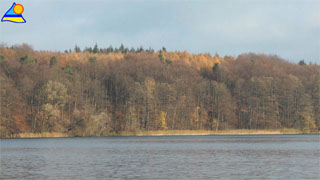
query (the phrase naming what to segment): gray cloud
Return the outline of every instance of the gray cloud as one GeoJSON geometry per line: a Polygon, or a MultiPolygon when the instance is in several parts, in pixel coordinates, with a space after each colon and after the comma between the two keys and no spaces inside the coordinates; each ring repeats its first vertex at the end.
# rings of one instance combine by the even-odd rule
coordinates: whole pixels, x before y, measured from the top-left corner
{"type": "MultiPolygon", "coordinates": [[[[74,1],[60,1],[20,0],[25,7],[24,16],[28,23],[24,24],[0,23],[0,41],[10,45],[25,42],[33,45],[35,49],[46,50],[62,50],[72,48],[76,43],[82,47],[90,46],[96,43],[100,46],[114,45],[119,46],[121,42],[128,46],[136,46],[152,47],[159,50],[164,45],[170,50],[186,50],[196,53],[203,52],[218,53],[222,55],[237,55],[241,53],[251,52],[277,54],[281,57],[295,62],[301,59],[314,62],[320,63],[320,2],[315,0],[285,0],[281,1],[271,0],[250,0],[238,1],[234,0],[220,1],[153,1],[149,0],[123,1],[74,1]]],[[[5,1],[0,3],[0,13],[3,14],[11,5],[12,1],[5,1]]]]}

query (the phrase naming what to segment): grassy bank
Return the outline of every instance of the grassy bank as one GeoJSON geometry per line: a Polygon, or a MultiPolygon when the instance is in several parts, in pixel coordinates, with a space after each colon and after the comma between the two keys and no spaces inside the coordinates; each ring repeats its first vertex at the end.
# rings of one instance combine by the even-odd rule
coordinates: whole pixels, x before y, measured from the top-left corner
{"type": "MultiPolygon", "coordinates": [[[[121,131],[117,133],[111,134],[109,135],[112,136],[185,136],[190,135],[188,136],[199,135],[270,135],[293,134],[319,134],[319,132],[315,132],[307,133],[300,131],[302,130],[294,129],[288,129],[266,130],[253,130],[243,129],[240,129],[236,130],[221,130],[217,131],[203,130],[169,130],[147,131],[135,131],[137,132],[121,131]]],[[[72,136],[65,133],[49,132],[45,132],[41,133],[24,133],[16,134],[5,138],[53,138],[68,137],[72,137],[72,136]]]]}
{"type": "Polygon", "coordinates": [[[15,134],[10,137],[7,138],[55,138],[66,137],[70,137],[69,135],[65,133],[53,132],[45,132],[41,133],[23,133],[15,134]]]}
{"type": "Polygon", "coordinates": [[[176,130],[156,131],[143,131],[131,132],[123,131],[118,134],[120,136],[170,136],[197,135],[263,135],[290,134],[303,134],[303,132],[299,130],[295,129],[289,129],[269,130],[256,130],[241,129],[237,130],[222,130],[218,131],[200,130],[176,130]]]}

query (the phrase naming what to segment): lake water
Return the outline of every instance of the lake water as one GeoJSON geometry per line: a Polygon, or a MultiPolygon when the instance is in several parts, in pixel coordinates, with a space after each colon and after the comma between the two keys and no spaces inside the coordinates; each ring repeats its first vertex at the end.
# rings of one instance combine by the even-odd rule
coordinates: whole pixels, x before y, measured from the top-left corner
{"type": "Polygon", "coordinates": [[[249,136],[178,136],[156,137],[108,137],[74,138],[26,139],[1,139],[0,163],[0,179],[128,179],[171,179],[175,180],[186,179],[297,179],[320,179],[320,135],[251,135],[249,136]]]}

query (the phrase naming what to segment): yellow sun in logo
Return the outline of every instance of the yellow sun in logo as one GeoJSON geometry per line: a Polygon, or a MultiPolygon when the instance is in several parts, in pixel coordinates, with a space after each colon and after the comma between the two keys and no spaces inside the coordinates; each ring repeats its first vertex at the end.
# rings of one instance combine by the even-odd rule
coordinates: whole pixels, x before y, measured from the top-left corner
{"type": "Polygon", "coordinates": [[[18,14],[22,14],[24,10],[24,9],[23,5],[20,4],[16,4],[13,8],[14,13],[18,14]]]}

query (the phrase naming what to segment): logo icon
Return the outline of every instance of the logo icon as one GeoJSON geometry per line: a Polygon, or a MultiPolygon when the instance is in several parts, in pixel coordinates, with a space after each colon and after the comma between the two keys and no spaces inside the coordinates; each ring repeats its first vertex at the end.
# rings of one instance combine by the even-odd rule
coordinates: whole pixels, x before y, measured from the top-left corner
{"type": "Polygon", "coordinates": [[[22,14],[24,10],[24,9],[23,5],[14,3],[13,4],[9,10],[5,13],[1,20],[1,22],[10,21],[8,22],[19,23],[26,23],[26,21],[23,17],[22,14]]]}

